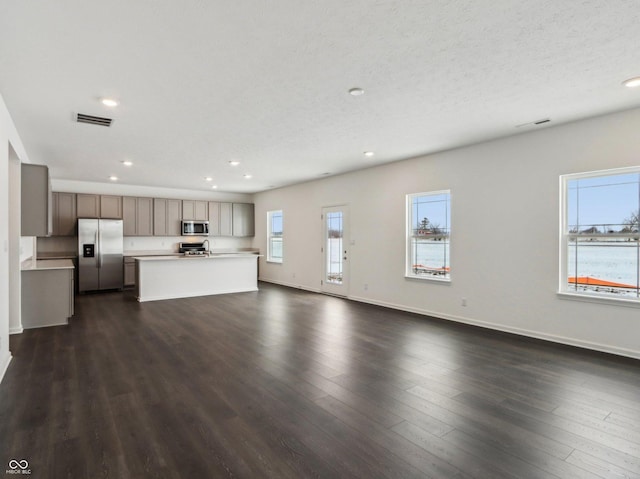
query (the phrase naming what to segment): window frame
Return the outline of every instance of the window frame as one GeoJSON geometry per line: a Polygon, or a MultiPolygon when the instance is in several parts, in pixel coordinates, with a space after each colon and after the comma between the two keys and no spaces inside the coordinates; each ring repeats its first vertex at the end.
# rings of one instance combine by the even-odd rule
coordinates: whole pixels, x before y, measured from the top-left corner
{"type": "Polygon", "coordinates": [[[568,185],[570,181],[575,180],[632,174],[640,174],[640,165],[631,167],[626,167],[560,175],[559,182],[560,207],[559,222],[559,271],[557,295],[562,299],[568,299],[596,303],[613,304],[621,306],[640,307],[640,297],[633,298],[629,296],[617,297],[611,294],[592,291],[571,290],[568,283],[569,273],[568,269],[569,251],[569,241],[574,238],[598,238],[606,235],[624,238],[638,236],[638,233],[604,233],[590,234],[569,232],[569,192],[568,185]]]}
{"type": "Polygon", "coordinates": [[[406,218],[405,233],[406,237],[405,242],[405,278],[414,280],[421,280],[435,282],[443,284],[451,284],[452,279],[451,270],[451,225],[452,196],[450,188],[449,189],[438,190],[407,194],[405,198],[406,218]],[[447,227],[448,231],[448,258],[449,270],[446,277],[431,275],[420,275],[413,272],[412,242],[413,234],[413,199],[417,197],[428,196],[437,196],[440,195],[448,195],[448,204],[447,217],[448,223],[447,227]]]}
{"type": "Polygon", "coordinates": [[[267,211],[267,257],[266,261],[269,263],[282,264],[284,261],[284,218],[283,209],[267,211]],[[279,237],[281,240],[281,257],[273,257],[272,239],[277,236],[272,235],[272,218],[277,214],[279,214],[282,224],[282,232],[279,237]]]}

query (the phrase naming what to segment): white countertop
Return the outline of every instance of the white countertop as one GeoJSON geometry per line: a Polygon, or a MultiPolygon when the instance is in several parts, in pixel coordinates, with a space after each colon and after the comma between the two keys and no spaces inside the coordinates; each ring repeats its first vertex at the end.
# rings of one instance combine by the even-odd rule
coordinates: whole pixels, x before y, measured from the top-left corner
{"type": "MultiPolygon", "coordinates": [[[[123,257],[134,257],[157,256],[182,256],[182,253],[179,253],[172,250],[128,250],[123,253],[123,257]]],[[[227,255],[234,254],[241,255],[258,254],[260,250],[253,248],[241,248],[237,249],[231,248],[225,249],[211,249],[210,254],[215,255],[219,255],[223,254],[227,255]]]]}
{"type": "Polygon", "coordinates": [[[38,260],[34,262],[32,259],[27,259],[21,263],[21,270],[24,271],[50,270],[57,269],[74,269],[74,265],[72,260],[67,259],[49,260],[38,260]]]}
{"type": "Polygon", "coordinates": [[[125,257],[148,256],[177,256],[181,254],[170,250],[130,250],[128,251],[124,251],[123,256],[125,257]]]}
{"type": "Polygon", "coordinates": [[[263,256],[253,253],[217,253],[219,254],[201,255],[190,256],[176,255],[154,256],[142,256],[133,258],[137,261],[179,261],[199,261],[220,259],[239,258],[256,257],[263,256]]]}

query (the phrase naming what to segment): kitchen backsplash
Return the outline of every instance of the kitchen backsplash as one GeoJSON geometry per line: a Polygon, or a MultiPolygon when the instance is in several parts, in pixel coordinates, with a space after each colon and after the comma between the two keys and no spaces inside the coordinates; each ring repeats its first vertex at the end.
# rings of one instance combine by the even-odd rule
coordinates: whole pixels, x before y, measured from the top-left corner
{"type": "MultiPolygon", "coordinates": [[[[205,239],[209,240],[210,249],[225,249],[246,248],[251,247],[251,238],[217,237],[162,237],[127,237],[125,236],[123,240],[124,252],[133,251],[171,251],[178,252],[178,242],[201,242],[205,239]]],[[[77,241],[77,237],[46,237],[37,239],[37,253],[75,252],[78,248],[77,241]]]]}
{"type": "Polygon", "coordinates": [[[210,236],[208,237],[124,237],[124,251],[143,251],[147,250],[154,251],[162,251],[166,250],[177,251],[179,242],[202,242],[208,238],[210,249],[239,248],[251,247],[251,238],[216,237],[210,236]]]}

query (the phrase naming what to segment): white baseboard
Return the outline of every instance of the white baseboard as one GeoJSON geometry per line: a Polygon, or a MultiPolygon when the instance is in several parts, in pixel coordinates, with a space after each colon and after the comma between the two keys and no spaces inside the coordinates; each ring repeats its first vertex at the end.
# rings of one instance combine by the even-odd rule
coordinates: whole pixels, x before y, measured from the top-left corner
{"type": "Polygon", "coordinates": [[[9,330],[9,334],[11,335],[15,334],[19,334],[23,333],[24,329],[21,325],[20,327],[15,328],[17,327],[11,328],[9,330]]]}
{"type": "Polygon", "coordinates": [[[486,322],[465,317],[458,316],[432,311],[409,307],[402,305],[355,296],[349,296],[348,299],[360,302],[418,314],[451,321],[467,324],[484,328],[552,342],[597,351],[636,359],[640,359],[640,351],[633,350],[615,347],[608,345],[585,341],[518,328],[510,327],[495,323],[486,322]]]}
{"type": "Polygon", "coordinates": [[[0,382],[2,382],[2,380],[5,374],[10,362],[12,358],[12,356],[8,351],[4,358],[3,357],[0,361],[0,382]]]}

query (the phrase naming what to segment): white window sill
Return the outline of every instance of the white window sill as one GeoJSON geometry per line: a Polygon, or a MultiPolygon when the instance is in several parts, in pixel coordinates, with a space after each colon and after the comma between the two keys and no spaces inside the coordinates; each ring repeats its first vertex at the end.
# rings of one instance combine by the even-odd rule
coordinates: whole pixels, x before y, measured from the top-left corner
{"type": "Polygon", "coordinates": [[[556,293],[560,299],[593,303],[605,304],[635,308],[640,308],[640,300],[621,298],[616,298],[591,294],[566,292],[564,291],[560,291],[556,293]]]}
{"type": "Polygon", "coordinates": [[[266,261],[267,263],[276,264],[282,264],[283,262],[282,260],[278,261],[279,260],[273,260],[267,259],[266,261]]]}
{"type": "Polygon", "coordinates": [[[411,275],[405,274],[405,279],[414,280],[420,281],[433,282],[441,284],[451,284],[451,279],[449,278],[445,278],[431,277],[411,275]]]}

